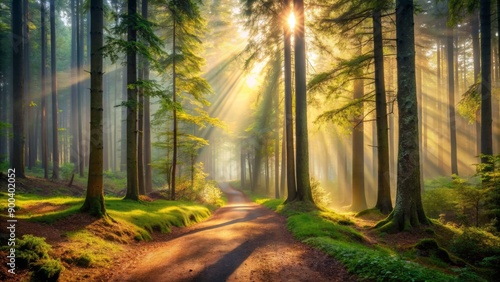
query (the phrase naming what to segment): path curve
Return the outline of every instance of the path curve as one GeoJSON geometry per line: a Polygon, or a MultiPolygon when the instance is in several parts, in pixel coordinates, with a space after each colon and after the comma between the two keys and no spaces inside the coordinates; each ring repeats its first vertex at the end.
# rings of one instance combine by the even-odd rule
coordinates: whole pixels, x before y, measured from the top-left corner
{"type": "Polygon", "coordinates": [[[183,229],[171,239],[158,245],[138,257],[125,268],[121,269],[111,277],[113,281],[227,281],[356,281],[346,271],[341,264],[322,253],[294,240],[286,228],[286,219],[272,211],[249,201],[242,192],[236,190],[225,184],[221,184],[221,188],[228,197],[229,201],[228,205],[217,210],[209,220],[183,229]]]}

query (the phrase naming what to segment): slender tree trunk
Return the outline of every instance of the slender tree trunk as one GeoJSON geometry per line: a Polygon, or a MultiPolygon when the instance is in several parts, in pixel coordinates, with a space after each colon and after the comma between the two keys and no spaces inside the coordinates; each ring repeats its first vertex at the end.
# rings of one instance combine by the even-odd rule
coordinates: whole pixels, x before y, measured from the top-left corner
{"type": "Polygon", "coordinates": [[[245,148],[243,142],[244,141],[241,141],[240,146],[240,180],[241,188],[243,188],[243,190],[246,186],[246,167],[245,148]]]}
{"type": "MultiPolygon", "coordinates": [[[[143,104],[144,110],[144,125],[143,129],[144,143],[144,156],[145,186],[145,192],[148,193],[152,192],[153,188],[152,186],[151,149],[151,140],[150,123],[151,125],[150,116],[150,99],[149,95],[145,95],[143,104]]],[[[142,15],[144,19],[148,20],[148,0],[142,0],[142,15]]],[[[149,80],[149,63],[146,59],[144,62],[143,79],[149,80]]]]}
{"type": "Polygon", "coordinates": [[[275,116],[274,149],[274,163],[275,163],[274,167],[275,173],[274,172],[275,179],[274,183],[275,187],[275,197],[277,200],[280,196],[279,181],[280,180],[279,175],[279,156],[280,158],[279,150],[280,146],[279,145],[280,137],[279,139],[280,124],[279,119],[280,121],[279,106],[279,91],[275,91],[274,102],[275,116]]]}
{"type": "Polygon", "coordinates": [[[296,106],[296,135],[297,145],[296,156],[297,192],[298,200],[307,202],[314,203],[311,190],[309,172],[308,134],[307,117],[306,77],[306,59],[305,36],[304,0],[294,0],[294,7],[296,15],[296,25],[294,37],[295,43],[295,72],[296,106]]]}
{"type": "Polygon", "coordinates": [[[420,165],[418,137],[418,117],[415,76],[415,54],[414,27],[413,15],[414,11],[413,0],[397,0],[396,5],[396,28],[397,50],[398,88],[399,131],[398,171],[396,204],[392,213],[384,220],[378,223],[377,226],[386,231],[396,231],[407,230],[422,224],[430,224],[424,212],[421,200],[420,165]]]}
{"type": "Polygon", "coordinates": [[[41,101],[41,136],[42,158],[42,165],[44,169],[44,178],[48,180],[48,138],[47,133],[48,129],[47,112],[47,92],[46,88],[47,84],[46,71],[46,58],[47,48],[45,16],[45,0],[41,0],[40,10],[41,16],[41,90],[42,94],[41,101]]]}
{"type": "MultiPolygon", "coordinates": [[[[138,92],[138,109],[137,107],[138,115],[138,141],[137,145],[138,149],[137,151],[138,167],[138,187],[140,196],[146,194],[145,188],[144,161],[144,137],[143,133],[144,127],[144,110],[143,106],[144,102],[144,89],[139,87],[138,92]]],[[[138,79],[143,81],[144,77],[144,65],[145,59],[141,56],[139,56],[139,62],[138,79]]]]}
{"type": "Polygon", "coordinates": [[[451,173],[458,175],[457,156],[456,124],[455,113],[455,104],[454,93],[455,89],[454,72],[454,45],[453,28],[449,27],[447,29],[447,40],[446,44],[447,52],[447,58],[448,80],[448,108],[449,118],[450,140],[451,173]]]}
{"type": "Polygon", "coordinates": [[[12,39],[13,77],[12,81],[13,89],[12,93],[13,109],[13,143],[11,157],[11,166],[15,171],[16,178],[25,178],[25,170],[24,131],[24,104],[23,106],[24,86],[23,82],[24,78],[24,72],[23,68],[25,59],[23,54],[24,48],[23,20],[22,5],[22,1],[16,0],[12,0],[12,39]]]}
{"type": "MultiPolygon", "coordinates": [[[[491,8],[491,0],[480,0],[480,13],[481,35],[481,155],[493,155],[492,140],[492,109],[491,86],[491,18],[490,14],[491,8]]],[[[490,163],[487,157],[481,157],[481,164],[490,163]]],[[[493,170],[493,167],[488,167],[487,170],[493,170]]]]}
{"type": "MultiPolygon", "coordinates": [[[[120,171],[126,171],[127,169],[127,110],[128,112],[127,107],[122,107],[121,116],[121,152],[120,171]]],[[[123,67],[122,78],[122,101],[127,101],[127,68],[123,67]]]]}
{"type": "Polygon", "coordinates": [[[102,51],[103,43],[103,25],[104,21],[103,12],[103,0],[91,0],[90,6],[91,14],[91,27],[90,31],[91,37],[91,67],[90,71],[91,77],[91,85],[90,90],[91,94],[90,139],[89,169],[86,199],[80,211],[91,213],[91,215],[99,217],[105,216],[106,212],[104,201],[103,170],[103,69],[103,55],[102,51]]]}
{"type": "MultiPolygon", "coordinates": [[[[77,94],[78,88],[77,83],[78,79],[77,72],[77,29],[78,29],[76,13],[76,5],[75,0],[71,0],[71,26],[72,30],[71,37],[71,113],[77,113],[78,109],[78,98],[77,94]]],[[[71,136],[70,161],[74,164],[75,172],[78,172],[78,118],[76,114],[71,114],[71,136]]]]}
{"type": "Polygon", "coordinates": [[[56,57],[56,41],[55,18],[55,0],[51,0],[50,5],[50,19],[51,41],[51,77],[52,99],[52,137],[53,147],[52,151],[53,155],[53,170],[52,179],[59,179],[59,155],[58,132],[58,113],[57,82],[56,57]]]}
{"type": "MultiPolygon", "coordinates": [[[[353,129],[352,142],[353,149],[352,150],[352,201],[350,209],[354,211],[359,211],[364,210],[367,208],[365,192],[365,179],[364,175],[365,171],[364,154],[364,133],[363,114],[362,114],[354,119],[356,127],[353,129]]],[[[361,73],[358,73],[355,81],[354,82],[353,99],[361,99],[364,95],[364,84],[361,73]]],[[[361,55],[361,41],[358,48],[358,55],[361,55]]],[[[361,112],[363,113],[363,104],[361,101],[361,112]]]]}
{"type": "Polygon", "coordinates": [[[175,200],[176,178],[177,153],[177,122],[176,99],[176,68],[175,70],[176,62],[175,58],[176,52],[176,24],[174,19],[173,24],[173,34],[172,51],[173,61],[172,70],[173,74],[172,76],[173,84],[172,88],[174,108],[173,111],[173,151],[171,172],[170,183],[170,188],[171,200],[175,200]]]}
{"type": "MultiPolygon", "coordinates": [[[[292,94],[292,78],[291,63],[292,59],[291,50],[291,40],[292,32],[289,28],[285,28],[284,39],[284,66],[285,88],[285,126],[286,130],[284,131],[286,143],[286,173],[287,193],[288,193],[286,201],[287,203],[295,200],[297,196],[297,192],[295,168],[295,156],[293,132],[293,117],[292,94]]],[[[287,4],[290,9],[291,7],[291,0],[288,0],[287,4]]]]}
{"type": "Polygon", "coordinates": [[[383,214],[389,214],[392,210],[392,206],[390,186],[389,152],[388,129],[386,97],[384,78],[384,68],[383,45],[381,13],[380,8],[373,11],[374,56],[375,71],[376,113],[377,137],[377,152],[378,168],[377,173],[378,177],[377,202],[375,207],[380,210],[383,214]]]}
{"type": "Polygon", "coordinates": [[[25,160],[28,165],[28,168],[31,170],[35,164],[36,160],[36,145],[35,126],[34,122],[36,110],[36,107],[32,106],[31,104],[35,99],[31,92],[31,74],[30,51],[30,45],[29,22],[30,21],[29,14],[29,0],[23,0],[23,4],[24,22],[23,26],[24,30],[24,36],[25,40],[24,45],[24,93],[25,100],[24,103],[27,110],[27,117],[25,120],[25,125],[27,130],[26,135],[27,139],[25,153],[25,160]]]}
{"type": "MultiPolygon", "coordinates": [[[[128,98],[127,113],[127,192],[125,199],[135,200],[135,201],[139,200],[138,181],[137,154],[137,89],[136,87],[137,77],[136,51],[130,48],[127,51],[127,94],[128,98]]],[[[132,17],[136,16],[137,6],[137,0],[128,0],[128,15],[132,17]]],[[[137,39],[136,30],[132,23],[129,23],[128,30],[128,42],[135,42],[137,39]]]]}
{"type": "Polygon", "coordinates": [[[83,38],[84,30],[83,17],[81,17],[82,5],[81,0],[77,0],[76,15],[76,34],[77,56],[77,75],[78,79],[77,86],[77,95],[76,100],[77,106],[78,148],[78,170],[81,178],[84,176],[84,170],[85,166],[84,161],[83,130],[83,121],[82,110],[83,104],[82,100],[83,84],[81,81],[83,76],[83,38]]]}

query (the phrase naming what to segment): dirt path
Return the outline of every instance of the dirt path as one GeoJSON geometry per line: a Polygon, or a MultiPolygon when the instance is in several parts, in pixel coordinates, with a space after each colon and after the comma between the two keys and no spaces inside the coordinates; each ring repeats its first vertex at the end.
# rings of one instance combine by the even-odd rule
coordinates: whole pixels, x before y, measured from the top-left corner
{"type": "Polygon", "coordinates": [[[310,248],[294,240],[287,230],[284,218],[264,207],[249,202],[242,193],[224,184],[223,191],[228,195],[229,204],[215,212],[209,220],[191,227],[182,229],[168,241],[158,243],[119,268],[118,272],[113,274],[110,280],[116,281],[256,281],[355,281],[339,263],[320,252],[310,248]]]}

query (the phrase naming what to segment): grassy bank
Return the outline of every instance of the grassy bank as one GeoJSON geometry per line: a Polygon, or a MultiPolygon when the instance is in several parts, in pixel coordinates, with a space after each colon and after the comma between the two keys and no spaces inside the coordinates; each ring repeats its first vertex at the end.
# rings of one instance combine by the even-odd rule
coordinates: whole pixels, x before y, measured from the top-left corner
{"type": "MultiPolygon", "coordinates": [[[[256,197],[252,197],[254,201],[278,212],[287,217],[287,224],[290,231],[297,239],[316,248],[320,249],[344,264],[348,271],[362,280],[375,281],[487,281],[472,271],[470,265],[462,262],[460,266],[456,263],[458,259],[440,247],[436,247],[419,253],[417,244],[403,252],[385,234],[369,228],[357,226],[349,217],[327,210],[316,210],[299,203],[294,203],[287,205],[283,205],[282,200],[274,200],[256,197]],[[445,255],[435,255],[444,253],[445,255]]],[[[438,237],[441,235],[428,230],[428,237],[438,237]]],[[[433,238],[425,240],[435,242],[433,238]]],[[[442,228],[435,228],[439,232],[442,228]]]]}

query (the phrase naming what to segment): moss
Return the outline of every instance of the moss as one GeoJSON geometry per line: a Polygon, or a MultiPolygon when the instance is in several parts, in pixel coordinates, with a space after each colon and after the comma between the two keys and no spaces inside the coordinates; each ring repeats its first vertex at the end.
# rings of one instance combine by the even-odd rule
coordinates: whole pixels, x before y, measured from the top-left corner
{"type": "Polygon", "coordinates": [[[419,241],[415,246],[418,255],[428,257],[434,257],[446,263],[451,264],[455,264],[453,260],[451,258],[449,253],[444,249],[439,246],[435,239],[427,238],[419,241]]]}

